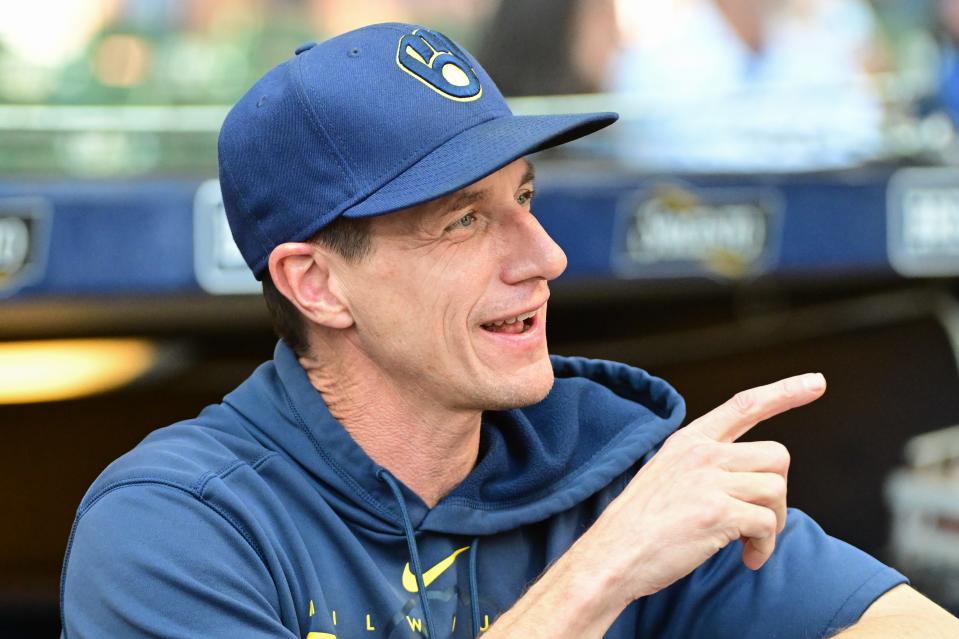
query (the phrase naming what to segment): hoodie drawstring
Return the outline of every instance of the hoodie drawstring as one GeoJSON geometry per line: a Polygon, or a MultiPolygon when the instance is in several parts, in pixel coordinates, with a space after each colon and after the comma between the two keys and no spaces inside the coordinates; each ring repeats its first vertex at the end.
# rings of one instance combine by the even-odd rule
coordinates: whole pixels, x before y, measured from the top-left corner
{"type": "Polygon", "coordinates": [[[472,630],[472,635],[474,638],[479,636],[480,632],[479,613],[479,605],[477,579],[477,560],[479,544],[479,537],[475,537],[472,542],[470,551],[469,564],[469,591],[471,612],[472,630]]]}
{"type": "Polygon", "coordinates": [[[431,612],[428,604],[426,590],[413,528],[401,491],[395,479],[384,469],[378,469],[377,478],[386,483],[391,490],[400,508],[404,532],[410,555],[410,560],[417,583],[419,596],[430,639],[438,639],[435,633],[431,612]]]}
{"type": "MultiPolygon", "coordinates": [[[[419,596],[430,639],[439,639],[435,634],[432,616],[428,603],[423,575],[413,528],[402,493],[397,482],[386,469],[379,469],[376,474],[377,478],[386,483],[390,489],[401,510],[404,535],[408,546],[412,568],[417,582],[419,596]]],[[[479,545],[479,538],[475,537],[471,543],[469,562],[469,588],[472,637],[478,637],[480,633],[479,608],[477,577],[477,557],[479,545]]]]}

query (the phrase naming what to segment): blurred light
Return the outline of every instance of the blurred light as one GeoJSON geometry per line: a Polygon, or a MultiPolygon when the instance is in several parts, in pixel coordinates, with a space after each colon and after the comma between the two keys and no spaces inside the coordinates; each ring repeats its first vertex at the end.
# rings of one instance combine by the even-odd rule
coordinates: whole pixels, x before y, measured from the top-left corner
{"type": "Polygon", "coordinates": [[[91,177],[114,175],[137,175],[153,169],[159,161],[161,152],[157,135],[148,133],[133,135],[121,132],[91,131],[87,132],[77,132],[56,137],[53,146],[60,168],[68,174],[91,177]]]}
{"type": "Polygon", "coordinates": [[[86,43],[90,37],[116,10],[117,0],[33,0],[24,2],[0,1],[0,40],[15,56],[39,66],[57,66],[76,54],[86,43]]]}
{"type": "Polygon", "coordinates": [[[0,404],[9,404],[56,401],[77,398],[118,388],[132,381],[150,369],[157,357],[157,346],[145,340],[131,339],[71,339],[63,340],[28,341],[0,343],[0,404]]]}
{"type": "Polygon", "coordinates": [[[223,106],[94,106],[14,105],[0,104],[0,131],[45,131],[150,132],[217,133],[227,113],[227,108],[223,106]]]}
{"type": "Polygon", "coordinates": [[[98,45],[92,62],[94,74],[101,83],[108,86],[121,87],[128,87],[138,84],[144,79],[149,63],[149,47],[142,39],[132,35],[124,34],[115,34],[106,37],[98,45]]]}
{"type": "Polygon", "coordinates": [[[668,31],[676,27],[676,19],[682,7],[689,4],[686,0],[615,0],[617,19],[623,41],[629,44],[635,45],[648,46],[665,38],[668,31]]]}

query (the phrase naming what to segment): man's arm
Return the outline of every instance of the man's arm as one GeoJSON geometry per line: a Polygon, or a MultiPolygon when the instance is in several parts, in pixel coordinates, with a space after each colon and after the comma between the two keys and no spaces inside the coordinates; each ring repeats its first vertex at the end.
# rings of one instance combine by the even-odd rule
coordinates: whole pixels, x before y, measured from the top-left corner
{"type": "MultiPolygon", "coordinates": [[[[777,535],[785,527],[788,454],[781,445],[770,442],[733,443],[761,420],[817,399],[826,387],[820,375],[805,375],[746,391],[672,435],[582,537],[486,633],[487,639],[514,637],[601,637],[630,602],[659,592],[696,569],[736,539],[745,541],[741,561],[755,571],[774,553],[777,535]]],[[[829,617],[842,606],[842,599],[800,597],[806,605],[821,606],[820,632],[825,634],[829,617]]],[[[804,577],[819,584],[828,593],[829,573],[825,565],[803,567],[814,574],[804,577]]],[[[912,606],[896,612],[910,617],[919,629],[928,620],[912,606]]],[[[812,562],[826,560],[817,554],[827,546],[806,553],[812,562]]],[[[834,562],[843,558],[841,553],[828,555],[834,562]]],[[[873,623],[871,614],[863,623],[873,623]]]]}
{"type": "Polygon", "coordinates": [[[245,639],[297,639],[297,635],[284,625],[275,581],[254,547],[225,516],[201,502],[189,491],[167,484],[139,480],[117,485],[104,492],[81,511],[69,544],[61,587],[62,639],[97,639],[119,637],[178,639],[241,637],[245,639]]]}
{"type": "Polygon", "coordinates": [[[912,639],[953,639],[959,636],[959,620],[927,598],[907,585],[903,584],[894,588],[876,600],[864,613],[859,622],[836,635],[835,639],[912,639]]]}

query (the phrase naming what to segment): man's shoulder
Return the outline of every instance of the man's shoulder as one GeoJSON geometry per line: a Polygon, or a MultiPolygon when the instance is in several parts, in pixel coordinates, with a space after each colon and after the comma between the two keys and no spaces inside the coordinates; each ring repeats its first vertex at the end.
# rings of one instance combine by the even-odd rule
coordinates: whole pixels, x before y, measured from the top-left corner
{"type": "Polygon", "coordinates": [[[278,454],[252,438],[231,414],[230,408],[221,404],[208,407],[197,417],[155,430],[134,448],[112,462],[90,486],[79,508],[78,515],[82,513],[109,492],[124,487],[136,485],[164,485],[181,489],[201,498],[204,485],[212,479],[225,476],[240,466],[246,465],[256,467],[278,454]]]}

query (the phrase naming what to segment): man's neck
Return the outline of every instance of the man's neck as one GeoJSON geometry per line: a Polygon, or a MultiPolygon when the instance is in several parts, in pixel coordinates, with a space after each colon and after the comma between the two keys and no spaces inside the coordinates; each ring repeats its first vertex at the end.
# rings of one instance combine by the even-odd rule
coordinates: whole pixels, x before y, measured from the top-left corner
{"type": "Polygon", "coordinates": [[[481,412],[452,411],[425,400],[428,395],[415,387],[415,381],[401,388],[395,380],[391,380],[363,361],[355,361],[348,365],[332,366],[311,356],[298,358],[312,384],[321,394],[331,413],[370,457],[416,493],[430,508],[451,491],[469,474],[476,462],[479,448],[481,412]]]}

